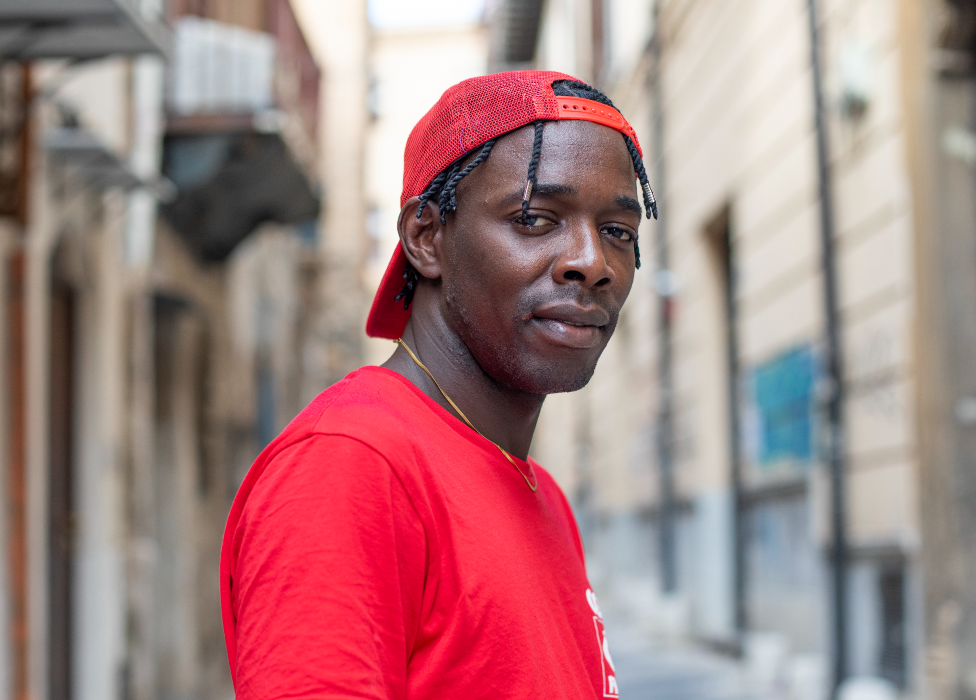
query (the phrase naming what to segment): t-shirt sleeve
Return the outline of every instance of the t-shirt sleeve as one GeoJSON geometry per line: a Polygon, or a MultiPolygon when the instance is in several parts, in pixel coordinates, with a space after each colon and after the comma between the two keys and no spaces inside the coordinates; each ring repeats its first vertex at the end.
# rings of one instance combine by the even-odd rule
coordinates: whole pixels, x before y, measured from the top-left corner
{"type": "Polygon", "coordinates": [[[362,442],[343,436],[315,435],[282,450],[267,466],[247,498],[234,534],[235,562],[233,568],[232,597],[236,628],[236,700],[268,700],[288,698],[363,698],[391,700],[405,697],[407,664],[420,618],[426,563],[425,529],[401,481],[384,457],[362,442]]]}

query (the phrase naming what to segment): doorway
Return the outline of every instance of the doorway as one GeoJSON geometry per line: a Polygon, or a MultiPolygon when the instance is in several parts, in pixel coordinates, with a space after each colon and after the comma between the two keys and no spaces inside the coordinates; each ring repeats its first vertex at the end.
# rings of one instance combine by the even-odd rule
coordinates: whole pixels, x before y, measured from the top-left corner
{"type": "Polygon", "coordinates": [[[54,278],[51,290],[50,414],[50,442],[48,571],[49,575],[49,613],[50,697],[57,700],[71,700],[72,672],[72,588],[74,529],[73,488],[74,414],[74,371],[76,312],[76,294],[71,286],[54,278]]]}

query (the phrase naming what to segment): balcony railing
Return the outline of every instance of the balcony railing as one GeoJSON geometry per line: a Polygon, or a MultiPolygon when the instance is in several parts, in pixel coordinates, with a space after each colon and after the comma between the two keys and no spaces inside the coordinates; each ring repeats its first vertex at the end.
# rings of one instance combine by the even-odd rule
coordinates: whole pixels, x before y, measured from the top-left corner
{"type": "Polygon", "coordinates": [[[187,16],[179,19],[176,25],[174,55],[170,76],[168,101],[171,112],[182,116],[200,113],[221,113],[226,114],[257,113],[274,108],[273,84],[276,44],[274,37],[267,33],[254,31],[195,16],[187,16]]]}

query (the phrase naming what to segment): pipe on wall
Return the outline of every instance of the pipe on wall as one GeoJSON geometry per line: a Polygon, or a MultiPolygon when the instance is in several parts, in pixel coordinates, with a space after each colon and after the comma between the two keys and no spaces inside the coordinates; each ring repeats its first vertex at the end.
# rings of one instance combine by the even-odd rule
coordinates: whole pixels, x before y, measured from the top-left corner
{"type": "Polygon", "coordinates": [[[847,555],[847,528],[845,506],[844,394],[833,205],[831,172],[829,162],[829,143],[825,111],[817,0],[807,0],[817,154],[817,167],[820,210],[821,257],[825,318],[825,341],[823,366],[825,435],[825,457],[831,477],[832,538],[831,555],[832,570],[831,574],[833,638],[833,690],[835,697],[838,688],[847,675],[847,595],[846,591],[847,555]]]}
{"type": "Polygon", "coordinates": [[[658,15],[658,3],[654,4],[654,28],[650,46],[652,57],[651,82],[653,113],[654,184],[660,209],[660,214],[655,226],[655,285],[659,300],[657,336],[658,344],[658,395],[656,445],[659,477],[659,545],[662,591],[668,595],[677,591],[676,503],[674,482],[673,427],[673,359],[672,355],[673,289],[670,279],[667,225],[666,189],[664,151],[664,112],[661,76],[662,41],[658,15]]]}

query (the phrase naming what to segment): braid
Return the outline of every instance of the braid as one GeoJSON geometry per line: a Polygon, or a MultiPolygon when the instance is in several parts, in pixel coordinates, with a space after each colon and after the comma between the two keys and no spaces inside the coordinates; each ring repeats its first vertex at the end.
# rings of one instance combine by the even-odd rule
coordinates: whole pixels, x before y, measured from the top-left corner
{"type": "MultiPolygon", "coordinates": [[[[649,183],[644,164],[636,145],[630,137],[624,136],[627,147],[631,157],[636,176],[641,185],[647,218],[658,218],[657,203],[649,183]]],[[[553,81],[552,85],[555,96],[578,97],[595,101],[619,111],[608,97],[600,91],[582,82],[569,80],[553,81]]],[[[637,236],[634,240],[635,264],[636,268],[640,269],[640,256],[637,236]]]]}
{"type": "MultiPolygon", "coordinates": [[[[656,199],[650,186],[644,165],[636,146],[630,137],[625,136],[625,140],[633,162],[637,176],[642,188],[646,217],[657,219],[658,215],[656,199]]],[[[640,269],[640,255],[638,243],[636,236],[634,240],[635,262],[636,269],[640,269]]]]}
{"type": "Polygon", "coordinates": [[[408,260],[404,270],[403,277],[406,281],[404,286],[394,299],[396,301],[404,300],[404,311],[408,310],[419,282],[419,273],[408,260]]]}
{"type": "Polygon", "coordinates": [[[578,97],[595,101],[610,107],[619,112],[619,111],[610,99],[601,91],[580,81],[568,80],[557,80],[552,83],[552,87],[555,95],[569,97],[578,97]]]}
{"type": "Polygon", "coordinates": [[[533,189],[537,183],[537,167],[541,157],[541,152],[544,123],[543,121],[536,121],[534,125],[534,137],[532,154],[529,165],[525,189],[523,194],[522,207],[522,218],[523,222],[526,220],[529,203],[533,189]]]}
{"type": "MultiPolygon", "coordinates": [[[[461,169],[461,163],[467,154],[440,172],[431,182],[419,197],[420,201],[416,216],[419,220],[428,202],[433,198],[438,204],[441,223],[446,225],[446,212],[457,210],[456,185],[488,157],[497,139],[492,139],[484,143],[478,155],[465,167],[461,169]]],[[[409,309],[421,276],[408,260],[403,275],[405,282],[404,286],[393,301],[404,300],[404,310],[409,309]]]]}
{"type": "Polygon", "coordinates": [[[452,181],[461,168],[460,164],[456,162],[447,168],[447,182],[439,193],[437,202],[440,212],[440,220],[442,224],[446,224],[446,215],[448,208],[456,212],[456,200],[454,196],[455,193],[454,188],[448,186],[452,181]],[[452,200],[454,203],[452,209],[452,200]]]}
{"type": "Polygon", "coordinates": [[[625,136],[625,140],[633,162],[637,176],[642,188],[647,219],[657,218],[657,204],[653,192],[650,187],[644,164],[635,144],[629,136],[625,136]]]}
{"type": "Polygon", "coordinates": [[[419,195],[420,203],[416,214],[416,218],[421,218],[423,211],[429,200],[434,194],[439,192],[448,176],[448,172],[446,169],[438,174],[425,190],[419,195]]]}
{"type": "Polygon", "coordinates": [[[446,224],[446,215],[447,211],[456,211],[457,206],[456,189],[458,183],[479,165],[487,159],[497,139],[491,139],[483,145],[481,150],[475,159],[470,162],[466,167],[455,174],[449,179],[447,184],[441,194],[442,199],[445,193],[448,193],[447,208],[442,204],[440,208],[440,216],[442,224],[446,224]]]}

